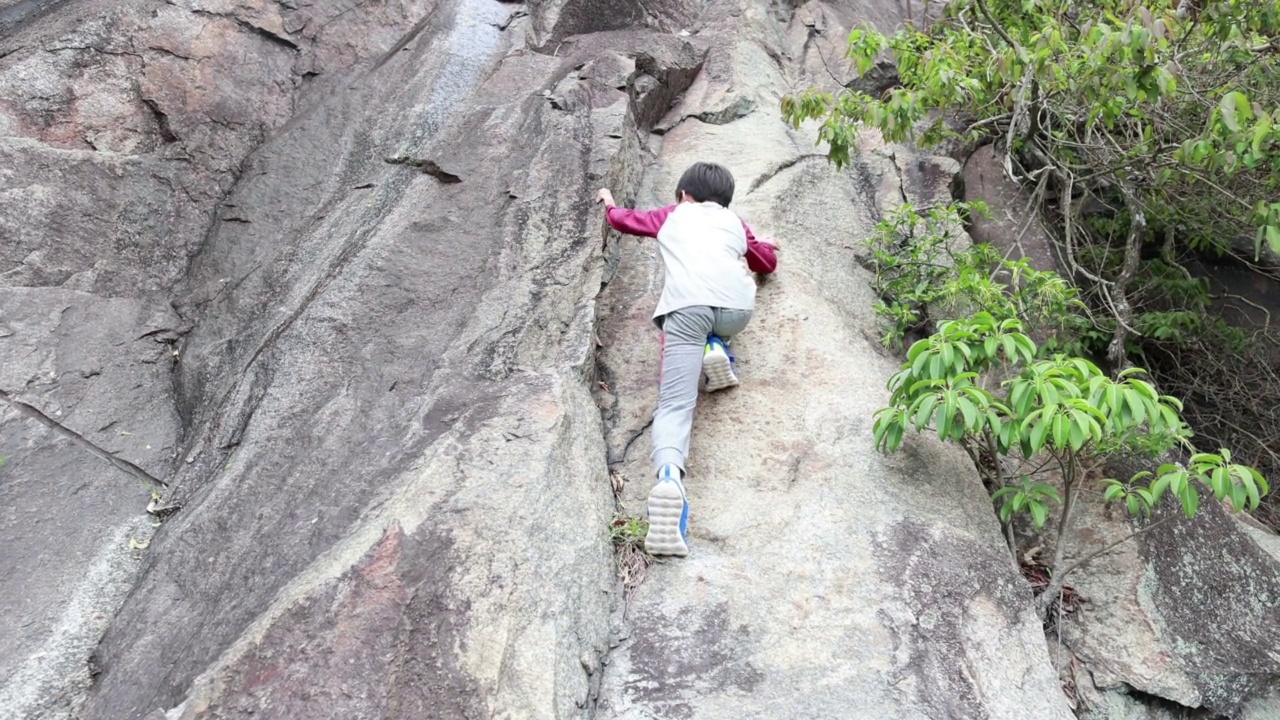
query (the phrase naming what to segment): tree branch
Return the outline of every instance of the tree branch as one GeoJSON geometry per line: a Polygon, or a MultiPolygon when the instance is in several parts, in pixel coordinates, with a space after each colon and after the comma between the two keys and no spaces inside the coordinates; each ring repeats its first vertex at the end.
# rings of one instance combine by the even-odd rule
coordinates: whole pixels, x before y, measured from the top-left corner
{"type": "Polygon", "coordinates": [[[1016,50],[1020,50],[1020,46],[1012,39],[998,22],[994,18],[989,11],[984,0],[977,0],[978,7],[992,27],[1009,46],[1016,50]]]}
{"type": "Polygon", "coordinates": [[[1098,557],[1108,553],[1121,544],[1169,521],[1176,517],[1176,514],[1170,514],[1164,518],[1134,532],[1086,556],[1070,565],[1061,572],[1054,572],[1051,582],[1042,593],[1038,596],[1037,601],[1040,614],[1043,617],[1052,601],[1063,589],[1067,576],[1072,572],[1098,557]]]}
{"type": "Polygon", "coordinates": [[[1114,373],[1118,373],[1129,366],[1126,345],[1129,333],[1134,332],[1131,327],[1133,309],[1127,292],[1129,283],[1133,280],[1139,265],[1141,249],[1146,230],[1146,221],[1144,212],[1133,191],[1125,182],[1121,181],[1119,186],[1129,213],[1129,231],[1124,259],[1120,274],[1114,283],[1113,308],[1117,321],[1117,325],[1107,351],[1107,358],[1114,373]]]}

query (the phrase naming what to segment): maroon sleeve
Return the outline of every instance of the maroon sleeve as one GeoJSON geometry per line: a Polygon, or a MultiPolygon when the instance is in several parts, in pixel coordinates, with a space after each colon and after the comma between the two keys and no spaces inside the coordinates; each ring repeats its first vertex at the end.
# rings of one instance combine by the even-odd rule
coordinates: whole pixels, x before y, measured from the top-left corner
{"type": "Polygon", "coordinates": [[[675,204],[664,208],[646,211],[624,208],[616,206],[607,208],[606,215],[608,222],[615,230],[628,234],[646,237],[656,237],[667,216],[674,210],[675,204]]]}
{"type": "Polygon", "coordinates": [[[757,241],[749,226],[743,220],[743,225],[746,235],[748,248],[746,256],[749,269],[753,272],[765,274],[773,273],[776,269],[777,262],[775,248],[770,244],[757,241]]]}

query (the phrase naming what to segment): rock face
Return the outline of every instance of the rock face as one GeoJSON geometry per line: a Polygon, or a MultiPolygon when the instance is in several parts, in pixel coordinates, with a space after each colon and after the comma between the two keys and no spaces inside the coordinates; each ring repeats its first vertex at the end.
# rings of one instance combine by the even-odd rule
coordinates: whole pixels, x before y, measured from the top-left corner
{"type": "MultiPolygon", "coordinates": [[[[1214,503],[1203,507],[1194,521],[1188,521],[1172,503],[1161,508],[1155,519],[1164,521],[1081,569],[1068,580],[1082,599],[1076,611],[1062,623],[1063,666],[1073,669],[1071,681],[1081,689],[1082,717],[1105,719],[1124,717],[1128,707],[1204,709],[1219,717],[1260,719],[1279,716],[1280,666],[1273,650],[1280,617],[1280,542],[1272,532],[1246,523],[1214,503]]],[[[1086,505],[1079,522],[1082,543],[1070,547],[1069,558],[1125,538],[1138,527],[1096,505],[1086,505]]]]}
{"type": "MultiPolygon", "coordinates": [[[[885,209],[905,198],[923,202],[945,199],[957,164],[864,138],[861,159],[841,173],[816,154],[811,135],[793,133],[775,119],[780,89],[824,80],[772,61],[801,51],[813,13],[823,13],[833,39],[848,36],[837,15],[814,3],[793,16],[778,18],[758,8],[708,17],[703,34],[717,39],[710,51],[731,59],[721,77],[702,76],[671,116],[684,119],[651,145],[658,156],[635,200],[643,207],[666,204],[683,169],[696,160],[722,161],[735,171],[738,187],[733,205],[759,233],[781,238],[780,271],[762,284],[752,325],[733,342],[744,384],[700,400],[690,463],[692,557],[652,567],[621,622],[625,638],[606,668],[599,715],[608,718],[860,717],[871,718],[1001,717],[1066,718],[1071,713],[1048,665],[1040,623],[1027,608],[1028,591],[1012,569],[980,486],[961,455],[924,438],[901,457],[886,458],[873,451],[870,417],[887,399],[884,383],[897,361],[877,347],[870,289],[858,266],[859,244],[885,209]],[[759,109],[724,125],[703,120],[733,102],[759,109]]],[[[627,481],[622,501],[627,512],[642,513],[651,478],[646,429],[656,396],[658,337],[649,317],[661,284],[661,265],[651,240],[614,238],[620,267],[601,297],[601,358],[611,463],[627,481]]]]}
{"type": "Polygon", "coordinates": [[[980,484],[960,454],[922,437],[895,459],[873,453],[868,429],[896,360],[877,348],[858,242],[891,204],[947,196],[957,165],[866,137],[857,163],[837,173],[819,155],[810,133],[788,131],[775,110],[779,94],[812,84],[831,86],[847,31],[861,19],[892,27],[899,5],[748,0],[529,0],[427,0],[343,6],[204,2],[0,3],[0,455],[1,563],[0,706],[14,718],[489,717],[1070,717],[1024,584],[1012,570],[980,484]],[[737,210],[784,243],[781,272],[762,286],[758,316],[736,344],[745,384],[701,404],[693,449],[694,557],[657,566],[633,595],[616,582],[609,531],[619,482],[624,512],[640,512],[647,487],[646,426],[653,402],[658,344],[649,316],[662,276],[653,245],[603,232],[596,187],[648,206],[667,202],[679,172],[696,158],[724,161],[738,176],[737,210]],[[164,523],[143,511],[155,492],[164,523]]]}

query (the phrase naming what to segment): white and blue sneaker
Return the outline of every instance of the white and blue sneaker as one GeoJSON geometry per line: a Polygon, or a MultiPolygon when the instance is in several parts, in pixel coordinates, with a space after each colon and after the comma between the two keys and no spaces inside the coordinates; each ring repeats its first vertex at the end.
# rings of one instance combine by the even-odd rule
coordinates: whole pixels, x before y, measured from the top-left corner
{"type": "Polygon", "coordinates": [[[649,555],[687,556],[689,552],[687,533],[689,509],[679,468],[672,464],[666,464],[659,470],[656,483],[649,493],[647,508],[649,524],[644,545],[649,555]]]}
{"type": "Polygon", "coordinates": [[[739,381],[735,371],[735,358],[730,352],[726,343],[716,335],[712,334],[708,336],[704,349],[703,366],[703,372],[708,379],[705,388],[708,393],[739,385],[739,381]]]}

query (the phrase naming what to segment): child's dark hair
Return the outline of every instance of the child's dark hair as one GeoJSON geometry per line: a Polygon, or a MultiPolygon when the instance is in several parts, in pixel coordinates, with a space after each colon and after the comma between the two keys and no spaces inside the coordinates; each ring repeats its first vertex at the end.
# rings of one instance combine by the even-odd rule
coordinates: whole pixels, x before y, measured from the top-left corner
{"type": "Polygon", "coordinates": [[[714,163],[698,162],[689,167],[680,178],[675,192],[678,201],[683,193],[687,193],[697,202],[713,201],[727,208],[733,197],[735,185],[732,174],[722,166],[714,163]]]}

